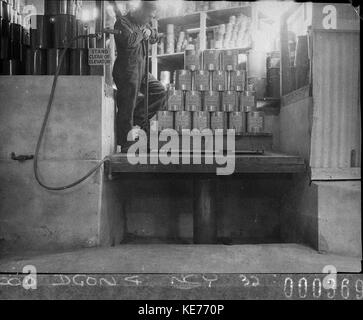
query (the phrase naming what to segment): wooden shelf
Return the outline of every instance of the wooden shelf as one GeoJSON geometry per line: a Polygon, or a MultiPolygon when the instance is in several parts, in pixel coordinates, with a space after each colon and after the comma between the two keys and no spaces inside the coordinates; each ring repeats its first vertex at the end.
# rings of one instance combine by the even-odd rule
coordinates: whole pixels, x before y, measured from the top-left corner
{"type": "Polygon", "coordinates": [[[213,26],[215,25],[227,23],[229,20],[230,16],[237,16],[241,13],[247,17],[251,17],[252,13],[252,9],[250,5],[249,5],[242,7],[241,6],[222,9],[212,10],[207,11],[207,26],[213,26]]]}

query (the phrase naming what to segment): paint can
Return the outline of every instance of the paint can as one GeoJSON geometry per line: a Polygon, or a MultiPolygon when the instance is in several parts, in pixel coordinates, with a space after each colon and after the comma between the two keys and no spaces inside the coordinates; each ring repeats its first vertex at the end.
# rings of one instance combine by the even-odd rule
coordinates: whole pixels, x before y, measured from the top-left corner
{"type": "Polygon", "coordinates": [[[223,95],[222,102],[222,111],[226,112],[230,112],[237,111],[237,96],[235,91],[224,91],[222,97],[223,95]]]}
{"type": "Polygon", "coordinates": [[[200,54],[194,49],[187,49],[186,51],[185,49],[184,60],[184,65],[185,69],[190,70],[196,70],[200,69],[200,54]]]}
{"type": "Polygon", "coordinates": [[[201,95],[199,91],[188,91],[186,92],[185,105],[185,110],[193,112],[202,110],[201,109],[201,95]]]}
{"type": "Polygon", "coordinates": [[[210,113],[207,111],[198,111],[193,113],[193,128],[201,131],[210,127],[210,113]]]}
{"type": "Polygon", "coordinates": [[[191,130],[192,126],[192,112],[186,111],[177,111],[175,114],[175,130],[179,132],[180,133],[182,133],[182,130],[191,130]]]}
{"type": "Polygon", "coordinates": [[[247,126],[246,119],[246,113],[244,112],[239,111],[235,111],[228,114],[229,120],[229,129],[234,129],[236,135],[240,135],[246,132],[246,124],[247,126]]]}
{"type": "Polygon", "coordinates": [[[252,111],[247,113],[247,129],[249,133],[260,133],[264,132],[264,113],[262,112],[256,111],[252,111]]]}
{"type": "Polygon", "coordinates": [[[246,112],[250,111],[255,110],[256,106],[256,100],[254,94],[254,92],[250,91],[246,91],[245,93],[241,95],[241,101],[240,105],[241,107],[241,111],[245,111],[246,112]]]}
{"type": "Polygon", "coordinates": [[[184,95],[182,91],[180,90],[170,89],[172,90],[168,90],[167,110],[170,111],[182,111],[184,108],[184,95]]]}
{"type": "Polygon", "coordinates": [[[205,50],[203,53],[203,68],[206,70],[212,71],[217,70],[219,69],[220,61],[220,51],[218,50],[205,50]]]}
{"type": "Polygon", "coordinates": [[[221,129],[226,130],[227,128],[227,114],[224,112],[219,111],[215,112],[212,112],[211,115],[211,129],[214,130],[221,129]]]}
{"type": "Polygon", "coordinates": [[[245,70],[237,70],[232,73],[232,86],[231,84],[232,89],[230,90],[234,90],[238,92],[242,92],[245,91],[246,81],[246,74],[245,70]]]}
{"type": "Polygon", "coordinates": [[[215,91],[206,91],[204,97],[204,110],[210,112],[215,112],[219,110],[219,92],[215,91]]]}
{"type": "Polygon", "coordinates": [[[217,70],[213,72],[213,91],[224,91],[226,87],[225,85],[226,79],[226,75],[225,71],[219,70],[217,70]]]}
{"type": "Polygon", "coordinates": [[[237,66],[237,62],[238,58],[237,53],[233,50],[227,50],[222,52],[222,66],[223,70],[228,70],[228,69],[232,70],[236,70],[237,66]]]}
{"type": "Polygon", "coordinates": [[[203,70],[197,70],[199,71],[195,71],[195,88],[193,89],[200,91],[207,91],[209,88],[209,71],[203,70]]]}
{"type": "Polygon", "coordinates": [[[174,80],[175,86],[177,90],[187,91],[192,89],[191,83],[192,81],[191,76],[191,72],[188,70],[176,70],[174,74],[174,80]]]}
{"type": "Polygon", "coordinates": [[[174,127],[174,113],[170,111],[158,111],[157,115],[158,123],[158,131],[160,132],[167,129],[173,129],[174,127]]]}

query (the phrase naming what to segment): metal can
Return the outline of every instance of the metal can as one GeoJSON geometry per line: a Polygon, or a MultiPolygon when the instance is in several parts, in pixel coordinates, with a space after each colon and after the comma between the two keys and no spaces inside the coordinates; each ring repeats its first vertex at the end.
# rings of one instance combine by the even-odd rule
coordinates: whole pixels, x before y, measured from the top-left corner
{"type": "Polygon", "coordinates": [[[174,81],[176,89],[179,90],[185,91],[190,90],[192,89],[191,84],[191,72],[188,70],[176,70],[174,74],[175,81],[174,81]]]}
{"type": "Polygon", "coordinates": [[[193,89],[200,91],[207,91],[209,88],[209,71],[201,70],[199,70],[195,72],[195,88],[193,89]]]}
{"type": "Polygon", "coordinates": [[[222,52],[222,64],[223,70],[228,70],[228,69],[232,70],[236,70],[238,57],[236,52],[232,50],[227,50],[222,52]]]}
{"type": "Polygon", "coordinates": [[[209,92],[205,92],[204,99],[204,110],[210,112],[215,112],[219,110],[219,92],[215,91],[207,91],[209,92]]]}
{"type": "Polygon", "coordinates": [[[52,48],[53,44],[52,33],[53,25],[49,16],[35,15],[30,16],[31,27],[30,32],[30,37],[31,45],[32,49],[43,49],[52,48]]]}
{"type": "Polygon", "coordinates": [[[239,135],[246,132],[246,112],[236,111],[234,112],[229,113],[229,129],[233,129],[235,130],[235,134],[239,135]]]}
{"type": "Polygon", "coordinates": [[[210,113],[206,111],[198,111],[193,113],[193,128],[201,131],[204,129],[208,129],[210,126],[210,113]]]}
{"type": "Polygon", "coordinates": [[[196,70],[200,69],[200,54],[194,49],[185,50],[184,61],[184,63],[185,69],[192,70],[196,70]]]}
{"type": "Polygon", "coordinates": [[[224,91],[225,89],[226,75],[225,71],[219,70],[213,72],[213,91],[224,91]]]}
{"type": "Polygon", "coordinates": [[[211,129],[214,130],[221,129],[226,130],[227,128],[227,114],[224,112],[219,111],[215,112],[212,112],[211,115],[211,129]]]}
{"type": "Polygon", "coordinates": [[[203,66],[205,70],[213,71],[219,69],[220,61],[220,51],[218,50],[205,50],[203,53],[203,66]]]}
{"type": "Polygon", "coordinates": [[[184,105],[183,92],[179,90],[178,90],[173,89],[168,91],[168,96],[167,109],[170,111],[181,111],[184,109],[184,105]]]}
{"type": "Polygon", "coordinates": [[[238,92],[242,92],[245,91],[246,81],[246,72],[243,70],[236,70],[236,71],[232,73],[232,90],[234,90],[238,92]]]}
{"type": "Polygon", "coordinates": [[[174,127],[174,113],[170,111],[158,111],[157,115],[158,123],[158,131],[160,132],[166,129],[173,129],[174,127]]]}
{"type": "Polygon", "coordinates": [[[263,112],[255,111],[250,111],[252,112],[248,112],[247,119],[247,129],[249,133],[260,133],[264,132],[264,114],[263,112]]]}
{"type": "Polygon", "coordinates": [[[175,114],[175,130],[181,133],[183,129],[186,130],[191,130],[192,124],[192,113],[188,111],[177,111],[175,114]]]}
{"type": "Polygon", "coordinates": [[[237,111],[237,96],[235,91],[225,91],[224,93],[223,91],[222,110],[222,111],[226,112],[230,112],[237,111]]]}
{"type": "Polygon", "coordinates": [[[199,91],[187,91],[186,95],[185,104],[185,110],[188,111],[200,111],[201,109],[201,95],[199,91]]]}
{"type": "Polygon", "coordinates": [[[243,95],[241,95],[241,108],[247,111],[246,108],[248,107],[249,109],[254,108],[256,108],[256,100],[254,95],[250,95],[249,92],[245,92],[245,94],[243,95]]]}

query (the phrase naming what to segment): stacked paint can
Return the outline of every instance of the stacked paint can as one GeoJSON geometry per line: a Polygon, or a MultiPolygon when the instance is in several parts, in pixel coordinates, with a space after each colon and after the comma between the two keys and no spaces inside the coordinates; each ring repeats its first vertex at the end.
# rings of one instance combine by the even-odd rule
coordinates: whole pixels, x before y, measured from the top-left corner
{"type": "Polygon", "coordinates": [[[8,0],[6,1],[0,1],[0,74],[5,75],[15,75],[23,73],[24,49],[29,43],[29,37],[27,29],[24,28],[20,2],[19,0],[8,0]]]}
{"type": "Polygon", "coordinates": [[[185,69],[174,71],[173,84],[168,87],[168,101],[166,110],[160,111],[158,115],[159,125],[159,130],[175,128],[180,134],[184,128],[189,130],[196,129],[201,130],[205,129],[220,130],[234,129],[237,135],[241,135],[247,132],[254,133],[260,133],[264,131],[264,114],[256,109],[256,94],[253,85],[247,85],[247,70],[237,70],[237,55],[234,51],[206,50],[201,56],[195,51],[185,52],[185,69]]]}

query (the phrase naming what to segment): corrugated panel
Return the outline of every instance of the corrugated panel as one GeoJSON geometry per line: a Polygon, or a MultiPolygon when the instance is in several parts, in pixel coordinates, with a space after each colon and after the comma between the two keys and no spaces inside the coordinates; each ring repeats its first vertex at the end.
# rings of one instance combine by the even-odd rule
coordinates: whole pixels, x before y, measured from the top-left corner
{"type": "Polygon", "coordinates": [[[334,32],[314,31],[313,36],[313,93],[314,107],[312,133],[310,166],[317,168],[340,168],[361,167],[361,140],[360,83],[360,41],[358,32],[334,32]]]}

